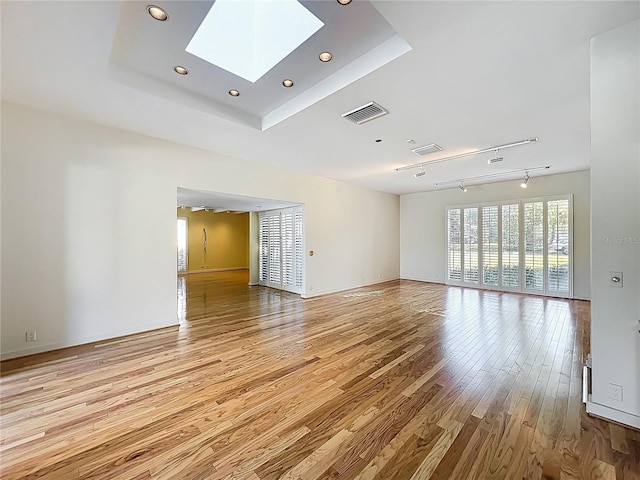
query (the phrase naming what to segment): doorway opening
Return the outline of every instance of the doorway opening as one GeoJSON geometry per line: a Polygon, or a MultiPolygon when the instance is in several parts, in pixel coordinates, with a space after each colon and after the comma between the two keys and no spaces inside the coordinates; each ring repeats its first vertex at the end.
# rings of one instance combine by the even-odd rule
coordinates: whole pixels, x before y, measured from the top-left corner
{"type": "MultiPolygon", "coordinates": [[[[177,266],[178,288],[178,318],[180,322],[186,321],[187,287],[205,280],[204,276],[194,284],[192,274],[200,273],[225,278],[238,283],[239,288],[261,286],[300,294],[304,293],[305,270],[303,206],[293,202],[235,195],[182,188],[177,188],[177,266]],[[267,219],[271,229],[265,231],[263,219],[267,219]]],[[[273,294],[275,290],[265,289],[273,294]]]]}

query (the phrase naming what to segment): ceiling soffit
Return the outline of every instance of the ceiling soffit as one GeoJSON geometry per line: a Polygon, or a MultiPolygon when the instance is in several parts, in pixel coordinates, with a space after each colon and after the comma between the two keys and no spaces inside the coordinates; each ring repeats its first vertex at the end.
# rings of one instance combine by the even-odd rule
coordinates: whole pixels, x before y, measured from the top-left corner
{"type": "Polygon", "coordinates": [[[147,92],[259,130],[266,130],[388,63],[412,49],[369,1],[357,1],[345,6],[333,1],[300,1],[306,8],[324,23],[323,27],[254,83],[243,79],[184,50],[214,3],[210,1],[166,1],[155,3],[167,11],[169,19],[163,22],[155,20],[148,14],[145,2],[123,2],[109,62],[109,74],[112,79],[147,92]],[[334,58],[329,62],[319,62],[318,55],[325,51],[331,52],[334,58]],[[177,75],[173,69],[176,65],[184,66],[189,71],[188,75],[177,75]],[[282,84],[284,79],[293,79],[293,88],[285,88],[282,84]],[[236,97],[229,96],[229,90],[237,90],[241,94],[236,97]]]}

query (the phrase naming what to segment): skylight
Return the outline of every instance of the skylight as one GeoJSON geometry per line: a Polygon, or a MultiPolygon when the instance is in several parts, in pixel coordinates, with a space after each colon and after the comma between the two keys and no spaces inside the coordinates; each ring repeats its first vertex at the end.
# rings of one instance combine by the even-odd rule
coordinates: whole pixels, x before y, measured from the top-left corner
{"type": "Polygon", "coordinates": [[[187,46],[186,51],[212,64],[254,83],[321,28],[325,24],[296,0],[216,0],[187,46]]]}

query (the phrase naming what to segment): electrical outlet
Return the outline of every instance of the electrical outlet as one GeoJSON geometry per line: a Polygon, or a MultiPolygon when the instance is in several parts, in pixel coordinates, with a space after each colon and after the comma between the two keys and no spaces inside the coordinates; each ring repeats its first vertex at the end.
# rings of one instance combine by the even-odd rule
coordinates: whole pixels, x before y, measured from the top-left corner
{"type": "Polygon", "coordinates": [[[25,341],[27,342],[31,342],[36,341],[36,332],[34,329],[33,331],[29,331],[25,332],[25,341]]]}
{"type": "Polygon", "coordinates": [[[623,399],[623,387],[620,385],[610,383],[609,385],[610,389],[610,392],[609,397],[613,399],[621,402],[623,399]]]}

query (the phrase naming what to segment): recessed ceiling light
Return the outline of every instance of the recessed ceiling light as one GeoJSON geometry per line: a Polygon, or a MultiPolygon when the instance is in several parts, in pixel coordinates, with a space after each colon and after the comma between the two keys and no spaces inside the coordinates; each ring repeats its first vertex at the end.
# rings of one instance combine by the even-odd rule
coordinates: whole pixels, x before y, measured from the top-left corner
{"type": "Polygon", "coordinates": [[[416,143],[414,139],[408,139],[407,138],[406,143],[410,144],[414,144],[416,143]]]}
{"type": "Polygon", "coordinates": [[[165,21],[169,18],[167,12],[163,9],[157,6],[153,5],[148,5],[147,8],[148,13],[155,19],[159,21],[165,21]]]}
{"type": "Polygon", "coordinates": [[[237,90],[233,89],[228,91],[229,95],[230,95],[234,97],[238,97],[240,94],[241,93],[237,90]]]}
{"type": "Polygon", "coordinates": [[[329,52],[321,52],[319,56],[320,61],[325,62],[325,63],[331,61],[332,59],[332,54],[329,52]]]}
{"type": "Polygon", "coordinates": [[[341,5],[347,5],[351,3],[353,1],[351,0],[337,0],[337,2],[341,5]]]}
{"type": "Polygon", "coordinates": [[[181,75],[186,75],[188,74],[188,70],[185,67],[181,66],[175,66],[174,69],[175,72],[181,75]]]}
{"type": "Polygon", "coordinates": [[[289,79],[285,79],[282,83],[283,86],[288,88],[293,86],[294,84],[294,82],[293,81],[289,79]]]}

